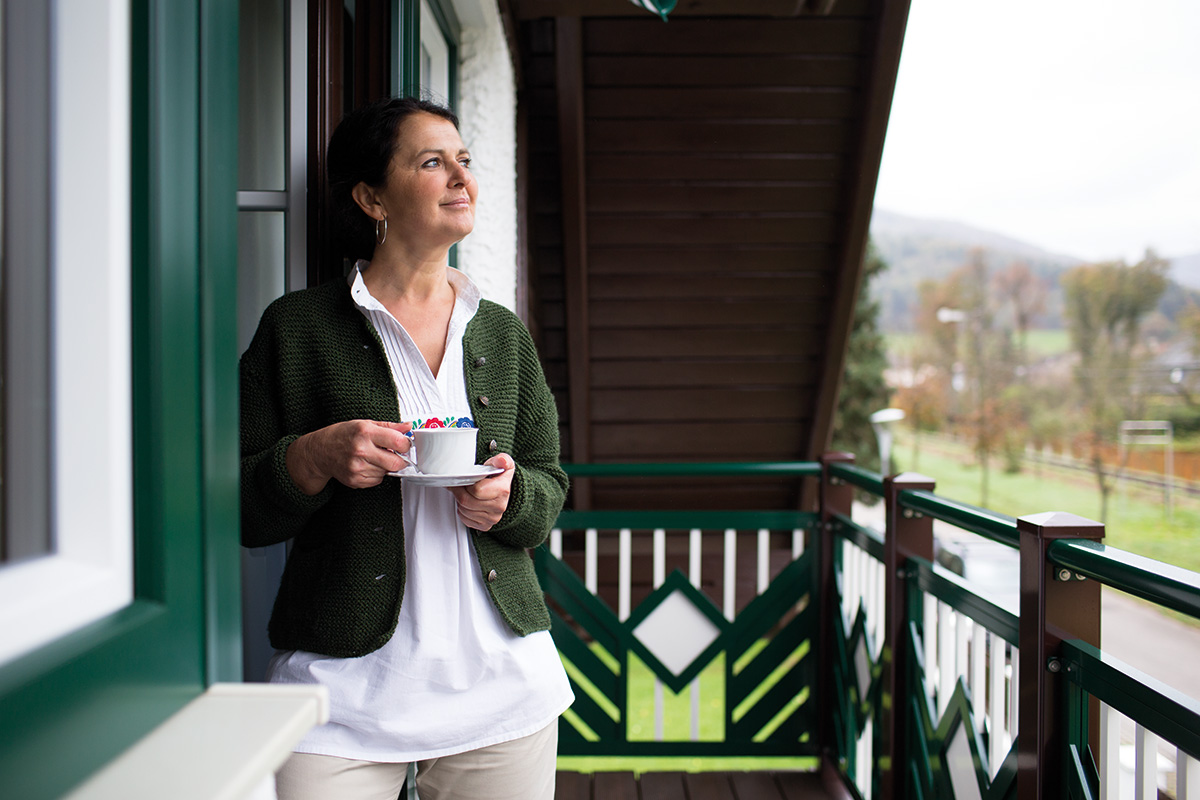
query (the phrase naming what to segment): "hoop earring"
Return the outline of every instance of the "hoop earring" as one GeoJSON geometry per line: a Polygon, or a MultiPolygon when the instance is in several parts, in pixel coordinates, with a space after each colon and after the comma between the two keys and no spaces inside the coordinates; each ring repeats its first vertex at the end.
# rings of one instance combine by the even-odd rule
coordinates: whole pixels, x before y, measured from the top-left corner
{"type": "Polygon", "coordinates": [[[381,220],[376,220],[375,235],[377,245],[382,245],[386,241],[387,235],[387,220],[386,217],[381,220]],[[380,229],[380,222],[382,222],[382,235],[380,229]]]}

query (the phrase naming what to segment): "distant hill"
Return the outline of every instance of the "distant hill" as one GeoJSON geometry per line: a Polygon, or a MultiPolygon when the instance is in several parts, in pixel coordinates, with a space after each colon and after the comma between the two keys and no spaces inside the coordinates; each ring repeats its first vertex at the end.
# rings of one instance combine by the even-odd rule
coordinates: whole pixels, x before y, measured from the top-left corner
{"type": "Polygon", "coordinates": [[[1187,288],[1200,290],[1200,253],[1188,255],[1171,257],[1171,278],[1177,283],[1187,288]]]}
{"type": "Polygon", "coordinates": [[[1060,323],[1061,295],[1059,284],[1062,271],[1083,262],[1077,258],[1053,253],[1006,235],[951,221],[914,218],[875,208],[869,229],[876,248],[890,267],[873,281],[872,294],[881,304],[880,325],[885,332],[905,331],[913,328],[919,283],[925,279],[941,280],[967,262],[971,249],[983,248],[991,270],[998,270],[1017,260],[1025,261],[1036,275],[1043,278],[1051,288],[1048,293],[1044,318],[1036,323],[1042,327],[1057,327],[1060,323]]]}

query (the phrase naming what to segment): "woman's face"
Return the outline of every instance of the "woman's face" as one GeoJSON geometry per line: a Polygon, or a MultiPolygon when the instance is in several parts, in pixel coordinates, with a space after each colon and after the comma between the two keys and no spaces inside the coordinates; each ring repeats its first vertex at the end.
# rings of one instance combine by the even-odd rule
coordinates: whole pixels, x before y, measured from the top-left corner
{"type": "Polygon", "coordinates": [[[470,156],[452,122],[435,115],[421,112],[410,115],[401,125],[397,133],[398,145],[392,159],[386,185],[375,193],[386,215],[389,230],[388,241],[403,242],[410,246],[436,248],[447,247],[465,237],[473,230],[477,184],[470,170],[470,156]]]}

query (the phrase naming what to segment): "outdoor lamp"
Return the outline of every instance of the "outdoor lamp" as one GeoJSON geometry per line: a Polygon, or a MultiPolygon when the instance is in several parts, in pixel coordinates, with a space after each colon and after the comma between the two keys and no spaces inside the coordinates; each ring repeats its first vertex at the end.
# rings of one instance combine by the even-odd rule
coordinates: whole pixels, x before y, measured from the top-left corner
{"type": "Polygon", "coordinates": [[[905,413],[902,409],[892,408],[887,408],[872,413],[869,418],[878,440],[881,463],[881,473],[886,476],[890,473],[890,454],[893,436],[892,424],[905,418],[905,413]]]}
{"type": "Polygon", "coordinates": [[[663,21],[667,21],[667,16],[676,6],[677,0],[630,0],[634,4],[660,16],[663,21]]]}

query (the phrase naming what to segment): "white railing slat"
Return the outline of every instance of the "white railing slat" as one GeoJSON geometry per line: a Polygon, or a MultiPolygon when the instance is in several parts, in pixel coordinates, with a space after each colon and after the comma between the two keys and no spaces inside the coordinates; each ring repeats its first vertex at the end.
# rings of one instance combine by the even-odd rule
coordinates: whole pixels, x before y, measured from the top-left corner
{"type": "Polygon", "coordinates": [[[559,527],[551,530],[550,539],[550,552],[558,559],[562,560],[562,531],[559,527]]]}
{"type": "Polygon", "coordinates": [[[1118,800],[1120,796],[1120,741],[1121,715],[1109,705],[1100,701],[1100,749],[1098,766],[1100,785],[1100,800],[1118,800]]]}
{"type": "Polygon", "coordinates": [[[925,689],[928,698],[933,700],[935,692],[938,665],[937,658],[938,635],[937,624],[937,599],[926,593],[923,597],[923,637],[925,676],[925,689]]]}
{"type": "Polygon", "coordinates": [[[655,529],[653,533],[653,584],[656,589],[665,582],[666,572],[666,534],[664,529],[655,529]]]}
{"type": "Polygon", "coordinates": [[[618,606],[618,614],[619,620],[624,621],[630,617],[631,591],[632,531],[626,527],[619,531],[618,556],[619,585],[618,606]]]}
{"type": "Polygon", "coordinates": [[[692,529],[689,533],[689,576],[691,584],[695,587],[699,588],[701,584],[702,546],[702,535],[700,529],[692,529]]]}
{"type": "Polygon", "coordinates": [[[724,595],[723,610],[726,617],[729,621],[733,621],[736,613],[736,540],[737,532],[733,529],[725,530],[724,547],[724,595]]]}
{"type": "Polygon", "coordinates": [[[590,528],[585,531],[585,587],[594,595],[598,594],[597,564],[598,554],[598,534],[596,529],[590,528]]]}
{"type": "MultiPolygon", "coordinates": [[[[971,668],[969,685],[970,689],[973,716],[977,732],[983,733],[987,717],[986,692],[986,646],[987,632],[985,627],[980,624],[972,625],[973,629],[970,657],[970,664],[971,668]]],[[[989,768],[994,763],[989,756],[989,768]]],[[[990,777],[994,777],[994,773],[990,773],[990,777]]]]}
{"type": "Polygon", "coordinates": [[[759,528],[757,540],[757,594],[761,595],[767,590],[770,579],[770,573],[769,530],[759,528]]]}
{"type": "Polygon", "coordinates": [[[878,637],[877,649],[881,654],[885,643],[886,633],[885,627],[886,621],[886,613],[887,595],[886,591],[887,583],[887,569],[885,563],[879,561],[878,570],[879,596],[877,600],[878,612],[877,635],[878,637]]]}
{"type": "Polygon", "coordinates": [[[1177,748],[1176,753],[1176,800],[1200,800],[1200,760],[1193,758],[1182,750],[1177,748]]]}
{"type": "Polygon", "coordinates": [[[938,600],[938,634],[937,665],[938,669],[937,710],[940,718],[945,712],[952,691],[955,674],[953,661],[954,655],[954,631],[956,614],[951,607],[938,600]]]}
{"type": "Polygon", "coordinates": [[[1005,719],[1005,689],[1006,641],[996,634],[989,632],[988,637],[990,641],[989,656],[989,668],[990,676],[987,708],[990,731],[989,748],[989,769],[991,777],[995,776],[1006,754],[1004,749],[1005,719]]]}
{"type": "MultiPolygon", "coordinates": [[[[701,587],[702,553],[702,532],[698,529],[691,529],[689,533],[689,580],[692,585],[697,588],[701,587]]],[[[700,681],[698,676],[691,683],[691,739],[698,742],[700,734],[700,681]]]]}
{"type": "Polygon", "coordinates": [[[1007,727],[1007,732],[1005,748],[1007,749],[1015,739],[1019,729],[1019,671],[1020,652],[1019,648],[1011,645],[1010,650],[1011,665],[1007,675],[1009,690],[1009,723],[1007,727]]]}
{"type": "Polygon", "coordinates": [[[965,615],[955,612],[955,678],[963,678],[965,684],[968,673],[968,649],[973,621],[965,615]]]}
{"type": "Polygon", "coordinates": [[[1158,736],[1139,724],[1135,724],[1135,772],[1134,795],[1135,800],[1157,800],[1158,796],[1157,782],[1158,736]]]}
{"type": "Polygon", "coordinates": [[[663,741],[664,737],[664,731],[663,718],[664,714],[663,707],[663,686],[660,680],[655,677],[654,688],[654,729],[655,741],[663,741]]]}

